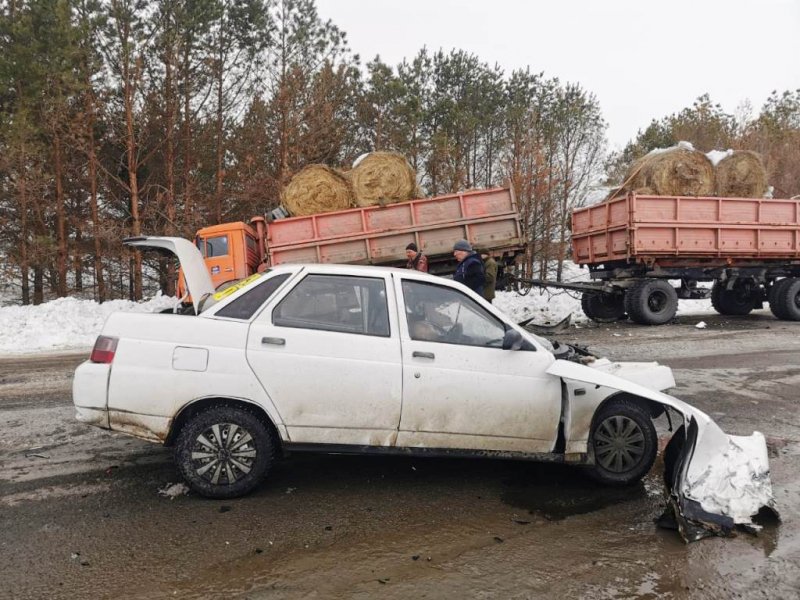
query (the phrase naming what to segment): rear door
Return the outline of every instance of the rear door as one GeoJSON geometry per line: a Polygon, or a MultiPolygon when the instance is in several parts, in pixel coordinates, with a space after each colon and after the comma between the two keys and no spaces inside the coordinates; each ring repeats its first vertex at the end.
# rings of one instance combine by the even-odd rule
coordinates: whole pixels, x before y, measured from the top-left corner
{"type": "Polygon", "coordinates": [[[502,350],[502,341],[506,327],[500,319],[459,286],[442,285],[408,278],[398,278],[397,293],[402,300],[401,325],[403,364],[403,409],[397,446],[448,448],[545,453],[554,449],[561,412],[560,380],[545,372],[555,358],[544,350],[502,350]]]}
{"type": "Polygon", "coordinates": [[[386,276],[306,272],[298,281],[254,320],[250,328],[247,347],[248,361],[282,416],[291,440],[298,443],[384,446],[394,445],[400,419],[402,372],[396,308],[386,276]]]}

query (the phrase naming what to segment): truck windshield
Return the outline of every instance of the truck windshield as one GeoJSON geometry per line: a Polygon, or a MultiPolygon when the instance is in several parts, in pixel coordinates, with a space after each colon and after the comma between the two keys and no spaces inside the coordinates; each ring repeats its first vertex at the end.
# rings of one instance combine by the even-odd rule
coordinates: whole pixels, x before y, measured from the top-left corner
{"type": "Polygon", "coordinates": [[[205,238],[196,238],[196,245],[205,258],[210,258],[228,255],[229,251],[228,248],[229,244],[227,235],[219,236],[205,238]]]}

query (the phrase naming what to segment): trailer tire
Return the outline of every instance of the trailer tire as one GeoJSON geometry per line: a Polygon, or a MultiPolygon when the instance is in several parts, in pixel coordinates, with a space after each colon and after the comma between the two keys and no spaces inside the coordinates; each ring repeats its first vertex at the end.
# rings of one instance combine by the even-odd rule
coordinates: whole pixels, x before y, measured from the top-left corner
{"type": "Polygon", "coordinates": [[[678,301],[677,293],[668,281],[660,279],[645,279],[637,282],[626,291],[625,298],[625,309],[632,321],[645,325],[658,325],[666,323],[673,319],[677,311],[678,301]]]}
{"type": "Polygon", "coordinates": [[[600,292],[584,292],[581,298],[581,306],[585,315],[592,320],[599,323],[606,323],[618,321],[625,317],[625,305],[624,294],[619,293],[615,294],[600,292]]]}
{"type": "Polygon", "coordinates": [[[734,284],[733,289],[726,289],[726,285],[723,281],[716,280],[713,285],[711,295],[711,300],[713,308],[721,315],[738,316],[743,316],[749,314],[756,306],[759,301],[759,296],[756,290],[750,289],[748,290],[746,285],[734,284]]]}
{"type": "Polygon", "coordinates": [[[800,321],[800,278],[785,278],[777,283],[773,290],[770,305],[770,309],[777,318],[783,320],[796,321],[800,321]]]}

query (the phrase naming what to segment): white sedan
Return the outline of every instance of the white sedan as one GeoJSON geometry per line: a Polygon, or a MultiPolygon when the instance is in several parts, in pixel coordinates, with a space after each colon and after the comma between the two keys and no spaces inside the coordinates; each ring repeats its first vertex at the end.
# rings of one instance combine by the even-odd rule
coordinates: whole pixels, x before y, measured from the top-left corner
{"type": "Polygon", "coordinates": [[[197,315],[116,313],[109,317],[89,359],[76,370],[73,392],[78,421],[173,446],[178,468],[193,491],[215,499],[244,495],[262,483],[277,456],[293,451],[475,456],[554,461],[586,466],[588,473],[602,483],[625,485],[639,481],[652,467],[659,445],[652,420],[671,408],[683,416],[682,425],[667,450],[667,482],[672,508],[686,539],[744,524],[772,499],[765,442],[760,433],[747,437],[726,436],[704,413],[660,391],[675,386],[670,368],[656,364],[556,359],[552,345],[510,322],[504,314],[458,283],[414,271],[351,265],[282,265],[215,293],[202,257],[190,242],[179,238],[146,237],[127,240],[130,245],[167,250],[178,255],[197,315]]]}

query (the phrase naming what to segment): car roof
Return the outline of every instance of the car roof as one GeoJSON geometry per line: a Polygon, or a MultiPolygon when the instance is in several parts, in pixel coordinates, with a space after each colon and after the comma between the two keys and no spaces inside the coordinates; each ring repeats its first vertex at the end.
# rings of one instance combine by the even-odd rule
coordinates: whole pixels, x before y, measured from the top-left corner
{"type": "Polygon", "coordinates": [[[286,263],[270,268],[271,272],[284,272],[286,271],[295,272],[301,269],[311,273],[330,274],[343,274],[365,276],[384,276],[388,274],[399,274],[432,281],[442,281],[443,277],[403,268],[366,265],[339,264],[329,263],[299,263],[295,264],[286,263]]]}

